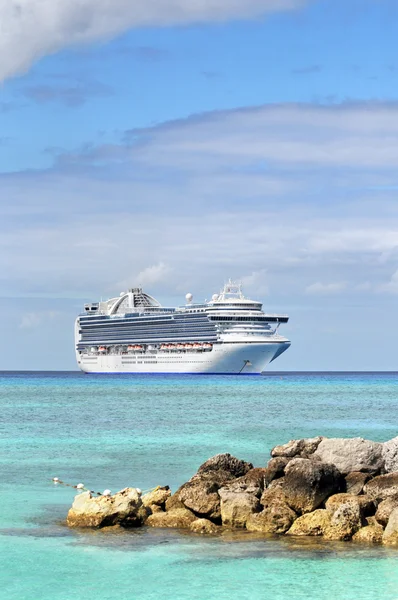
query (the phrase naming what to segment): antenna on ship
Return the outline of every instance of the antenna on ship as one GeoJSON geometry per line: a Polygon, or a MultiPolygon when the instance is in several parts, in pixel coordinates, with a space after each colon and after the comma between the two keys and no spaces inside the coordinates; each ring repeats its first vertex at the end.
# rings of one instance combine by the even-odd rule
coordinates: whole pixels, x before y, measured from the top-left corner
{"type": "Polygon", "coordinates": [[[191,293],[187,293],[185,297],[186,299],[187,304],[192,304],[193,299],[193,295],[191,293]]]}

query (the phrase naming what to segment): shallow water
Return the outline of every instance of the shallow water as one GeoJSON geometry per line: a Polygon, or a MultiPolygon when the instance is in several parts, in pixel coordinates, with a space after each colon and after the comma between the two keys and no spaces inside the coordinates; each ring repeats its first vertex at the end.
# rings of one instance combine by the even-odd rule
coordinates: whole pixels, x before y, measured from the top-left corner
{"type": "Polygon", "coordinates": [[[258,466],[266,465],[272,445],[294,438],[321,434],[331,436],[360,436],[382,441],[397,436],[398,374],[276,374],[250,378],[206,376],[89,376],[78,373],[1,373],[0,378],[1,429],[0,598],[54,600],[127,597],[132,598],[218,599],[267,598],[282,600],[289,598],[398,600],[398,550],[322,542],[318,540],[287,540],[242,534],[205,538],[175,531],[143,529],[125,533],[68,531],[63,522],[74,495],[72,489],[53,485],[50,478],[57,476],[71,483],[83,482],[93,490],[117,490],[129,485],[145,489],[168,483],[174,489],[190,477],[202,462],[214,454],[227,451],[258,466]]]}

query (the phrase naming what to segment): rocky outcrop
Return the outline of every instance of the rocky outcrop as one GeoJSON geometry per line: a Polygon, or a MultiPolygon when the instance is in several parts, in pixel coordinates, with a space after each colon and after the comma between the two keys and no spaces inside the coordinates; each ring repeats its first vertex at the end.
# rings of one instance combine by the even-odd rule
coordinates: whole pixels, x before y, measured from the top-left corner
{"type": "Polygon", "coordinates": [[[149,516],[146,522],[146,524],[152,527],[165,528],[189,528],[193,522],[197,520],[197,517],[192,512],[185,508],[180,508],[165,512],[156,512],[149,516]]]}
{"type": "Polygon", "coordinates": [[[357,495],[361,494],[367,481],[371,478],[370,474],[361,472],[354,471],[348,474],[345,478],[345,492],[350,494],[357,495]]]}
{"type": "Polygon", "coordinates": [[[274,457],[269,460],[267,466],[268,473],[272,480],[278,478],[283,477],[284,475],[285,468],[288,463],[290,459],[286,457],[274,457]]]}
{"type": "Polygon", "coordinates": [[[285,444],[278,446],[274,447],[271,451],[271,457],[283,457],[290,458],[299,457],[306,458],[314,453],[319,445],[323,438],[319,436],[320,437],[296,440],[292,440],[285,444]]]}
{"type": "Polygon", "coordinates": [[[398,546],[398,508],[395,508],[390,515],[386,528],[383,534],[382,541],[383,544],[393,546],[398,546]]]}
{"type": "Polygon", "coordinates": [[[243,476],[234,480],[218,490],[218,494],[221,500],[220,507],[222,524],[226,526],[239,528],[244,527],[249,516],[261,510],[259,499],[263,491],[269,480],[270,476],[268,469],[252,469],[243,476]]]}
{"type": "Polygon", "coordinates": [[[398,437],[396,437],[382,444],[382,456],[384,460],[385,465],[385,471],[388,473],[394,472],[398,472],[398,437]]]}
{"type": "Polygon", "coordinates": [[[339,491],[342,485],[342,478],[340,473],[337,468],[333,465],[301,458],[291,459],[285,469],[285,475],[283,485],[283,490],[286,496],[288,505],[296,512],[300,514],[313,511],[318,508],[327,497],[339,491]]]}
{"type": "Polygon", "coordinates": [[[344,493],[340,493],[332,496],[327,500],[325,506],[327,511],[334,514],[339,507],[343,504],[350,503],[357,506],[362,520],[369,516],[374,515],[376,509],[374,501],[366,495],[355,495],[344,493]]]}
{"type": "Polygon", "coordinates": [[[275,502],[271,504],[258,513],[255,513],[249,516],[246,522],[246,527],[248,531],[265,533],[270,534],[282,534],[289,530],[293,522],[297,515],[287,504],[275,502]]]}
{"type": "Polygon", "coordinates": [[[124,527],[137,527],[143,524],[148,514],[146,509],[143,504],[140,493],[134,488],[127,488],[111,496],[103,496],[95,497],[89,492],[85,492],[77,495],[69,512],[67,518],[67,523],[69,527],[92,527],[99,528],[117,525],[121,525],[124,527]]]}
{"type": "Polygon", "coordinates": [[[356,471],[366,472],[375,475],[380,473],[384,470],[383,444],[359,438],[344,439],[342,438],[331,438],[322,440],[314,453],[321,461],[335,465],[343,475],[356,471]]]}
{"type": "Polygon", "coordinates": [[[390,497],[394,497],[398,496],[398,472],[378,476],[372,479],[366,484],[364,488],[364,492],[370,497],[378,502],[380,502],[390,497]]]}
{"type": "Polygon", "coordinates": [[[383,526],[387,525],[389,518],[393,510],[398,507],[398,496],[392,496],[380,502],[377,509],[375,516],[376,521],[383,526]]]}
{"type": "Polygon", "coordinates": [[[322,509],[318,509],[313,512],[305,514],[296,519],[291,527],[287,532],[287,535],[302,536],[319,536],[323,535],[325,530],[330,526],[331,518],[329,511],[322,509]]]}
{"type": "Polygon", "coordinates": [[[163,486],[165,487],[158,486],[153,490],[142,496],[142,502],[145,507],[149,508],[151,512],[158,512],[161,510],[165,510],[165,506],[166,502],[171,496],[171,492],[169,486],[163,486]]]}
{"type": "Polygon", "coordinates": [[[214,471],[222,471],[227,472],[234,478],[240,477],[246,474],[249,470],[253,469],[253,465],[237,458],[228,453],[215,455],[200,466],[197,472],[198,475],[214,471]]]}
{"type": "Polygon", "coordinates": [[[350,539],[362,526],[362,520],[359,505],[351,501],[347,501],[347,502],[340,504],[335,511],[331,515],[330,525],[326,527],[323,533],[325,539],[339,541],[345,541],[350,539]]]}
{"type": "Polygon", "coordinates": [[[207,534],[214,535],[220,533],[221,527],[216,525],[212,522],[206,519],[197,519],[190,524],[190,528],[191,532],[201,534],[207,534]]]}

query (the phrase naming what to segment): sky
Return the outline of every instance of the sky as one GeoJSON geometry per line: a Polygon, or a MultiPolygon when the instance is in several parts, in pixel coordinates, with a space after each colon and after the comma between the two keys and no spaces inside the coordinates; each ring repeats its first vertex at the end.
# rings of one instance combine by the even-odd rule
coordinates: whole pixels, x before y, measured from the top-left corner
{"type": "Polygon", "coordinates": [[[265,311],[288,313],[291,321],[282,329],[293,345],[271,367],[278,370],[397,370],[398,219],[398,2],[391,0],[0,0],[0,307],[2,311],[0,370],[76,370],[74,351],[74,320],[86,302],[117,296],[123,290],[140,285],[165,305],[183,304],[188,291],[199,301],[212,297],[229,277],[242,281],[247,296],[263,301],[265,311]]]}

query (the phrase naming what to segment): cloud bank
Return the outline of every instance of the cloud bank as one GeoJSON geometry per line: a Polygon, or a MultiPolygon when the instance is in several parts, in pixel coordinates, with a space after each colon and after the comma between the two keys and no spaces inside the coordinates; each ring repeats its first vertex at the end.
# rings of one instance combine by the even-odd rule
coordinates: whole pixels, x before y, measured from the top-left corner
{"type": "Polygon", "coordinates": [[[256,17],[271,12],[297,9],[309,0],[63,0],[0,0],[0,81],[24,72],[37,60],[66,47],[85,44],[108,39],[136,27],[180,25],[194,23],[222,21],[232,19],[256,17]]]}

